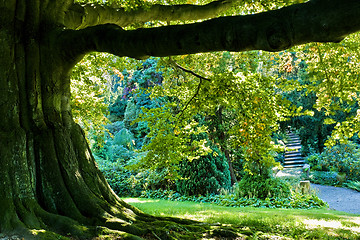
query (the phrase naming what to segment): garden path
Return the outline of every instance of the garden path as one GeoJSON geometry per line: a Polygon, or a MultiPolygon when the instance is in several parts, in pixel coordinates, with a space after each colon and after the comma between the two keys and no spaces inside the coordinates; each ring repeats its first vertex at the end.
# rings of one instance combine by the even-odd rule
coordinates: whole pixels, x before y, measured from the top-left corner
{"type": "MultiPolygon", "coordinates": [[[[316,184],[311,183],[311,188],[318,192],[318,197],[329,204],[329,208],[333,210],[342,211],[355,214],[360,214],[360,192],[353,190],[345,188],[339,187],[328,186],[316,184]]],[[[294,168],[290,169],[284,169],[275,175],[279,177],[285,176],[289,176],[300,177],[302,172],[302,168],[294,168]]]]}
{"type": "Polygon", "coordinates": [[[321,199],[329,204],[329,208],[333,210],[348,212],[349,213],[360,214],[360,192],[346,188],[329,186],[315,184],[311,184],[311,186],[314,190],[318,191],[318,195],[321,199]]]}

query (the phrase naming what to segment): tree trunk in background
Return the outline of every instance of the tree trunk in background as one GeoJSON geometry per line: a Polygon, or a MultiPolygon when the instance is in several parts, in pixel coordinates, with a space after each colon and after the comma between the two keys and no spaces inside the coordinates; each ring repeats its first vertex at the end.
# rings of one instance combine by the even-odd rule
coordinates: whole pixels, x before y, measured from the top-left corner
{"type": "Polygon", "coordinates": [[[218,140],[220,145],[220,149],[225,155],[229,168],[231,180],[231,184],[234,185],[237,181],[233,166],[232,161],[228,147],[227,140],[228,142],[228,137],[223,126],[224,126],[225,122],[223,119],[224,116],[223,111],[223,107],[220,106],[216,112],[216,118],[217,126],[221,128],[220,129],[216,129],[215,133],[216,137],[218,140]]]}
{"type": "Polygon", "coordinates": [[[235,174],[232,162],[229,152],[230,151],[226,149],[224,152],[225,155],[228,162],[230,174],[231,179],[231,183],[233,186],[236,182],[237,184],[237,179],[235,174]]]}

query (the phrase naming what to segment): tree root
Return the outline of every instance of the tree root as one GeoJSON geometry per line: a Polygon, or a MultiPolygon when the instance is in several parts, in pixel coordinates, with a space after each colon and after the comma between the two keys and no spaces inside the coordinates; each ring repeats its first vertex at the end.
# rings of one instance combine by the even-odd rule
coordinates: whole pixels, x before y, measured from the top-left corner
{"type": "MultiPolygon", "coordinates": [[[[14,232],[8,232],[5,239],[12,239],[16,240],[29,239],[60,239],[64,240],[69,239],[76,239],[80,240],[85,239],[122,239],[137,240],[141,239],[168,240],[177,240],[184,239],[189,240],[194,239],[246,239],[245,235],[237,233],[235,228],[226,227],[219,225],[212,225],[185,219],[163,217],[153,217],[142,213],[134,222],[130,223],[115,217],[110,218],[105,221],[102,217],[94,221],[95,225],[89,225],[81,223],[68,217],[50,213],[40,208],[36,207],[32,212],[32,218],[36,218],[35,228],[26,228],[25,223],[22,228],[15,229],[14,232]]],[[[4,239],[5,235],[0,233],[0,239],[4,239]]]]}
{"type": "Polygon", "coordinates": [[[16,159],[8,164],[0,161],[0,170],[2,177],[0,184],[0,240],[5,236],[17,236],[21,239],[74,239],[79,240],[86,239],[163,239],[201,239],[212,238],[216,235],[220,235],[224,240],[224,231],[214,231],[215,226],[206,225],[195,221],[168,217],[157,217],[151,216],[126,203],[116,196],[97,167],[81,128],[75,124],[69,127],[56,127],[45,129],[32,133],[27,133],[21,130],[12,132],[14,140],[0,143],[6,146],[0,153],[0,159],[16,159]]]}

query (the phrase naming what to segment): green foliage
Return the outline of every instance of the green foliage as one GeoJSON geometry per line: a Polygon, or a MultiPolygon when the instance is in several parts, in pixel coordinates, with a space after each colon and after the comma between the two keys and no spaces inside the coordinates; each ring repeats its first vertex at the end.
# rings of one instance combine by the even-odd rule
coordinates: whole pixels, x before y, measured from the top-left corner
{"type": "Polygon", "coordinates": [[[168,174],[167,168],[145,169],[138,169],[130,170],[129,166],[141,160],[146,154],[136,151],[150,139],[147,136],[148,131],[147,122],[132,123],[142,112],[142,108],[147,109],[158,105],[158,99],[151,100],[145,90],[155,84],[160,84],[162,80],[161,74],[157,71],[156,66],[157,60],[151,58],[141,63],[134,66],[131,62],[128,66],[137,70],[124,70],[121,72],[115,68],[113,70],[111,91],[117,94],[114,102],[109,106],[111,123],[105,126],[107,131],[104,137],[103,148],[94,149],[96,155],[100,158],[97,162],[101,162],[101,169],[112,188],[121,196],[139,196],[139,191],[149,188],[165,188],[169,187],[169,182],[165,179],[168,174]]]}
{"type": "MultiPolygon", "coordinates": [[[[358,109],[359,103],[359,87],[358,80],[359,73],[358,60],[360,56],[357,50],[359,41],[359,34],[353,34],[347,38],[340,44],[320,44],[316,43],[303,46],[300,52],[296,47],[296,55],[287,61],[283,61],[286,70],[293,69],[289,72],[297,74],[288,77],[289,82],[293,82],[293,88],[284,93],[300,110],[300,115],[296,116],[284,124],[286,126],[290,125],[300,130],[300,136],[304,145],[304,152],[307,156],[313,149],[317,152],[322,152],[325,145],[327,146],[334,145],[339,141],[343,143],[359,132],[359,119],[360,113],[358,109]],[[299,65],[296,61],[300,61],[299,65]]],[[[282,76],[286,77],[284,73],[282,76]]]]}
{"type": "Polygon", "coordinates": [[[311,166],[311,170],[317,171],[315,170],[321,170],[322,167],[319,164],[321,158],[320,154],[314,153],[314,154],[307,156],[305,161],[311,166]]]}
{"type": "Polygon", "coordinates": [[[349,188],[360,192],[360,181],[350,181],[346,183],[345,182],[345,186],[349,188]]]}
{"type": "Polygon", "coordinates": [[[202,195],[215,194],[219,193],[223,189],[230,189],[231,185],[229,168],[227,160],[223,154],[217,149],[213,147],[212,152],[207,155],[201,157],[197,159],[192,160],[191,162],[187,160],[181,162],[179,166],[179,170],[178,172],[181,178],[176,183],[178,192],[183,195],[202,195]]]}
{"type": "Polygon", "coordinates": [[[337,176],[337,174],[336,172],[320,171],[312,171],[310,175],[310,179],[312,183],[316,183],[317,184],[334,186],[339,185],[339,183],[336,176],[337,176]]]}
{"type": "Polygon", "coordinates": [[[144,177],[141,175],[135,175],[133,174],[125,168],[123,162],[119,161],[112,162],[100,158],[96,158],[99,168],[103,173],[107,181],[111,187],[114,191],[116,193],[120,196],[139,196],[143,190],[143,186],[145,183],[144,177]]]}
{"type": "Polygon", "coordinates": [[[348,140],[348,143],[344,144],[338,144],[334,146],[325,148],[324,152],[320,154],[321,155],[316,154],[307,158],[309,162],[314,170],[328,171],[332,171],[345,173],[348,180],[359,180],[360,172],[360,150],[358,145],[348,140]]]}
{"type": "Polygon", "coordinates": [[[170,82],[166,81],[166,77],[162,88],[154,88],[153,96],[167,96],[177,99],[176,109],[181,109],[172,113],[177,115],[174,119],[190,119],[197,115],[204,116],[210,140],[217,144],[223,152],[228,151],[230,156],[234,156],[236,152],[240,151],[244,160],[243,165],[246,170],[257,174],[275,164],[274,158],[270,151],[273,147],[270,136],[272,132],[278,129],[277,121],[289,112],[287,101],[277,94],[276,79],[260,71],[262,63],[269,55],[254,52],[246,54],[239,54],[226,53],[216,53],[186,56],[171,58],[166,64],[173,67],[173,62],[176,61],[180,64],[201,73],[204,78],[197,78],[193,75],[184,75],[175,68],[173,71],[165,72],[165,76],[170,75],[175,79],[170,82]]]}
{"type": "Polygon", "coordinates": [[[322,208],[328,205],[324,202],[314,194],[307,195],[303,195],[297,192],[293,192],[292,195],[286,198],[274,197],[262,199],[256,198],[237,198],[234,194],[218,195],[196,196],[184,196],[174,191],[170,190],[149,190],[142,192],[141,197],[143,198],[160,199],[183,202],[184,201],[189,201],[199,203],[213,203],[221,206],[234,207],[247,207],[270,208],[278,208],[301,209],[305,209],[322,208]]]}
{"type": "Polygon", "coordinates": [[[168,173],[167,169],[151,171],[152,170],[135,172],[127,169],[126,164],[120,160],[113,162],[100,158],[96,159],[100,170],[104,175],[111,188],[120,196],[125,197],[137,197],[141,195],[143,191],[147,190],[164,189],[170,189],[175,188],[174,182],[167,179],[166,177],[168,173]]]}
{"type": "Polygon", "coordinates": [[[75,2],[86,3],[97,3],[114,6],[114,7],[123,8],[127,11],[136,10],[136,9],[149,7],[151,5],[145,0],[146,1],[142,0],[75,0],[75,2]]]}
{"type": "Polygon", "coordinates": [[[108,122],[106,115],[108,106],[105,101],[105,91],[106,93],[108,79],[104,76],[100,66],[105,60],[107,55],[103,54],[99,54],[97,55],[93,54],[87,56],[74,67],[71,77],[71,93],[72,97],[71,100],[72,112],[75,122],[79,124],[85,131],[89,140],[94,145],[95,137],[98,145],[93,147],[101,147],[104,133],[104,129],[103,125],[108,122]]]}
{"type": "Polygon", "coordinates": [[[149,109],[142,108],[143,114],[134,122],[147,122],[149,129],[147,137],[151,139],[148,144],[144,145],[141,150],[147,154],[139,161],[133,161],[132,166],[133,169],[144,169],[169,168],[169,178],[178,178],[178,164],[182,161],[187,159],[191,161],[209,153],[211,150],[206,144],[206,139],[195,140],[194,137],[205,132],[207,127],[201,126],[194,120],[189,121],[185,120],[180,120],[175,116],[174,116],[172,108],[175,104],[169,103],[162,107],[149,109]]]}
{"type": "MultiPolygon", "coordinates": [[[[251,173],[263,175],[274,165],[274,157],[278,156],[270,137],[278,128],[278,122],[291,115],[302,115],[297,121],[298,126],[307,126],[300,131],[305,147],[309,146],[309,150],[321,151],[328,136],[335,127],[338,136],[334,132],[335,139],[350,138],[357,129],[356,120],[360,115],[357,109],[358,95],[358,85],[355,80],[358,76],[356,44],[359,35],[349,37],[341,46],[315,44],[276,54],[271,54],[260,52],[238,53],[213,53],[182,56],[162,59],[159,65],[157,59],[151,58],[142,62],[131,62],[127,68],[123,61],[105,62],[110,57],[103,55],[95,55],[88,57],[97,64],[89,71],[89,60],[85,59],[74,74],[79,86],[74,87],[74,115],[79,123],[90,126],[89,131],[93,136],[92,141],[98,155],[113,162],[121,162],[124,167],[139,171],[161,172],[164,178],[177,178],[179,171],[179,163],[185,160],[199,161],[211,156],[210,144],[215,145],[233,161],[251,173]],[[113,123],[108,125],[108,133],[101,135],[94,127],[97,122],[99,127],[106,121],[103,110],[100,115],[86,115],[89,106],[106,109],[106,104],[110,104],[110,118],[113,123]],[[187,74],[177,68],[175,62],[201,75],[187,74]],[[85,94],[85,89],[91,86],[92,94],[85,94]],[[207,139],[196,139],[200,135],[206,135],[207,139]],[[160,65],[167,65],[168,69],[160,68],[160,65]],[[104,77],[104,69],[110,76],[104,77]],[[134,150],[142,148],[141,154],[134,150]],[[342,71],[336,70],[339,64],[342,71]],[[77,116],[83,116],[84,121],[77,116]],[[103,86],[107,91],[101,90],[103,86]]],[[[312,163],[314,169],[325,169],[346,172],[349,179],[359,174],[358,163],[352,157],[334,153],[335,149],[327,158],[321,156],[307,159],[312,163]]],[[[273,8],[274,4],[266,3],[262,7],[273,8]]],[[[130,2],[135,7],[142,1],[130,2]]],[[[262,3],[257,7],[250,11],[259,11],[262,3]]]]}
{"type": "Polygon", "coordinates": [[[288,183],[283,180],[279,178],[268,177],[257,175],[245,175],[241,180],[235,187],[235,194],[237,198],[256,198],[264,200],[268,198],[288,198],[291,194],[291,187],[288,183]]]}
{"type": "Polygon", "coordinates": [[[122,67],[125,61],[128,65],[137,66],[137,63],[130,59],[126,58],[121,61],[117,58],[109,54],[103,53],[97,53],[85,56],[73,69],[71,77],[71,102],[72,112],[75,122],[79,124],[85,131],[87,137],[90,142],[91,147],[97,151],[102,148],[105,140],[106,131],[104,125],[109,123],[108,117],[111,118],[108,114],[109,105],[111,106],[122,92],[122,88],[117,82],[124,76],[116,69],[122,67]]]}
{"type": "Polygon", "coordinates": [[[135,140],[133,135],[128,129],[124,128],[122,129],[116,133],[115,134],[113,140],[113,144],[118,145],[125,146],[127,149],[132,150],[134,149],[135,145],[135,140]]]}

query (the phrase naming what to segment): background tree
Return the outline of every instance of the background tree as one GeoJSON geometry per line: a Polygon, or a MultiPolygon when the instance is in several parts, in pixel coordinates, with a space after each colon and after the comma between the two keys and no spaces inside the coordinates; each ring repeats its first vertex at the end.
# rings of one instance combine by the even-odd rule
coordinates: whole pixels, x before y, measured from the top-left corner
{"type": "Polygon", "coordinates": [[[286,121],[282,123],[283,127],[291,126],[299,131],[306,154],[311,151],[320,152],[324,149],[325,145],[332,145],[341,140],[350,139],[356,134],[357,125],[356,122],[359,103],[358,99],[359,87],[358,79],[359,69],[355,63],[359,56],[355,47],[358,43],[359,38],[358,34],[355,34],[345,40],[340,44],[313,44],[293,49],[294,52],[282,55],[275,61],[280,63],[279,71],[276,74],[287,79],[287,85],[283,93],[299,110],[302,114],[293,117],[290,121],[286,121]]]}
{"type": "Polygon", "coordinates": [[[212,18],[232,6],[232,1],[215,1],[201,7],[190,5],[164,6],[158,5],[143,5],[144,10],[137,7],[141,1],[131,1],[134,5],[121,6],[124,2],[114,1],[114,5],[82,4],[69,0],[44,1],[38,0],[12,0],[0,2],[0,53],[0,89],[1,93],[0,108],[0,176],[0,232],[22,231],[29,234],[28,229],[47,229],[64,235],[69,234],[84,238],[109,229],[120,230],[126,236],[163,235],[168,233],[157,226],[164,224],[121,201],[111,190],[96,165],[82,130],[72,119],[70,104],[70,85],[69,74],[74,65],[82,59],[85,54],[95,51],[136,58],[145,58],[149,56],[164,56],[226,50],[233,51],[245,51],[255,49],[277,51],[295,45],[315,41],[340,41],[348,34],[358,31],[360,27],[359,11],[360,3],[355,0],[315,0],[281,9],[253,15],[224,17],[197,23],[155,28],[141,28],[134,30],[124,30],[124,26],[156,20],[170,21],[175,20],[194,20],[212,18]]]}

